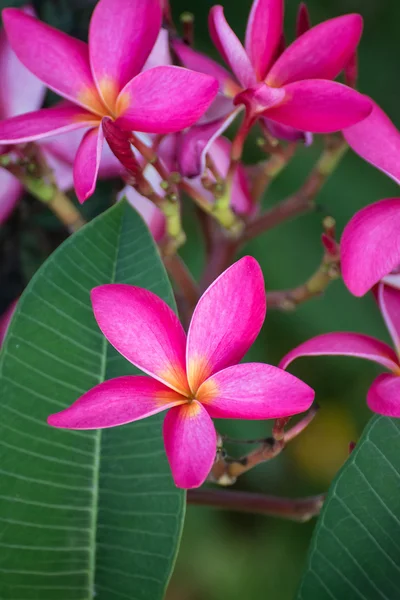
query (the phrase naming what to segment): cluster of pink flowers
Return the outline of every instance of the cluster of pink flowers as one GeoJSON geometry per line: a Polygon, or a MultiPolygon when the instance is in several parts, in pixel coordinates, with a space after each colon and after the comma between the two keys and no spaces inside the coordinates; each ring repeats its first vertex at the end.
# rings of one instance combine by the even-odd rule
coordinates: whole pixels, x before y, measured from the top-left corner
{"type": "MultiPolygon", "coordinates": [[[[250,217],[258,210],[250,193],[250,171],[240,162],[244,142],[251,128],[258,123],[268,138],[311,143],[313,134],[341,132],[353,151],[400,183],[400,133],[373,100],[355,90],[356,54],[362,31],[362,16],[351,13],[311,27],[305,5],[300,7],[296,40],[287,47],[283,33],[284,0],[253,0],[243,46],[226,21],[221,5],[211,8],[209,22],[210,36],[229,70],[195,50],[162,27],[164,4],[159,0],[99,0],[91,19],[88,45],[39,21],[29,8],[3,10],[4,30],[0,36],[1,91],[0,152],[14,158],[28,142],[37,142],[61,189],[74,188],[81,203],[93,194],[98,176],[118,176],[128,183],[137,169],[161,199],[168,194],[159,170],[139,152],[136,140],[149,149],[156,139],[157,159],[168,174],[176,172],[192,193],[210,205],[216,201],[210,186],[216,182],[216,174],[229,181],[230,207],[236,215],[250,217]],[[233,144],[221,134],[239,115],[244,118],[233,144]],[[53,107],[41,109],[46,86],[64,99],[53,107]],[[347,85],[335,81],[343,72],[347,85]]],[[[400,417],[400,234],[400,198],[383,200],[360,211],[346,227],[341,242],[341,266],[344,280],[351,293],[360,296],[373,289],[397,351],[370,337],[350,333],[329,333],[305,342],[285,357],[279,368],[259,363],[239,364],[258,334],[265,318],[266,299],[262,272],[252,257],[245,257],[225,271],[205,292],[196,306],[187,335],[172,310],[151,292],[126,285],[104,285],[92,291],[93,311],[105,338],[128,360],[149,376],[122,377],[100,384],[76,401],[70,408],[48,418],[54,427],[81,429],[113,427],[168,410],[164,423],[165,448],[176,485],[186,488],[202,485],[215,461],[217,437],[211,418],[267,419],[287,417],[307,410],[313,402],[314,390],[284,370],[297,356],[331,354],[352,355],[374,360],[392,372],[378,377],[368,392],[368,404],[374,412],[400,417]]],[[[143,214],[157,242],[165,237],[165,214],[136,187],[129,185],[120,192],[143,214]]],[[[22,193],[21,185],[8,171],[1,169],[0,222],[7,218],[22,193]]]]}

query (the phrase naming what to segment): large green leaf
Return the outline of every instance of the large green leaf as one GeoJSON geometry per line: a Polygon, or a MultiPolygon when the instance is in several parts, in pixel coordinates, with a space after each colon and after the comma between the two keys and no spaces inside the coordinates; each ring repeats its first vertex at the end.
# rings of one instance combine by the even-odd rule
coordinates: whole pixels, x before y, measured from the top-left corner
{"type": "Polygon", "coordinates": [[[299,590],[297,600],[400,600],[400,421],[384,417],[375,417],[366,429],[361,440],[336,478],[332,485],[313,537],[306,571],[299,590]]]}
{"type": "Polygon", "coordinates": [[[123,282],[149,288],[174,307],[172,292],[165,272],[147,228],[129,205],[122,203],[96,219],[67,241],[53,254],[36,275],[21,299],[1,356],[0,403],[0,599],[5,600],[119,600],[156,600],[162,598],[174,563],[184,514],[184,494],[174,487],[164,453],[159,416],[122,427],[102,431],[80,432],[57,430],[46,425],[46,416],[70,404],[83,393],[105,379],[136,372],[105,340],[93,318],[88,292],[96,285],[112,282],[123,282]]]}

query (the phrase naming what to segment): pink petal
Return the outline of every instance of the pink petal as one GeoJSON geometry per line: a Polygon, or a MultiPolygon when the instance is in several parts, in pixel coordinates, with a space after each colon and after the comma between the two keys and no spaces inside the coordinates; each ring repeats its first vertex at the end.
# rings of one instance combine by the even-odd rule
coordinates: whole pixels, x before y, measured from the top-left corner
{"type": "Polygon", "coordinates": [[[196,397],[205,407],[212,418],[259,419],[268,419],[286,417],[305,411],[311,406],[315,395],[313,390],[300,380],[288,373],[274,366],[258,363],[247,363],[233,366],[218,372],[202,384],[197,393],[196,397]]]}
{"type": "Polygon", "coordinates": [[[59,189],[66,191],[74,187],[73,172],[73,165],[69,162],[67,162],[57,156],[50,151],[45,146],[41,146],[41,151],[47,165],[52,171],[59,189]]]}
{"type": "Polygon", "coordinates": [[[174,66],[162,66],[153,68],[138,75],[123,89],[118,99],[118,106],[123,108],[116,122],[122,128],[150,133],[172,133],[193,125],[208,109],[216,95],[218,90],[218,82],[210,76],[174,66]]]}
{"type": "Polygon", "coordinates": [[[349,290],[356,296],[362,296],[375,284],[386,275],[390,273],[400,262],[400,198],[382,200],[366,207],[357,213],[350,221],[345,228],[341,240],[341,263],[343,279],[349,290]]]}
{"type": "Polygon", "coordinates": [[[207,412],[195,399],[190,403],[170,410],[165,417],[163,431],[165,447],[174,480],[177,487],[188,489],[198,487],[205,481],[213,465],[216,456],[217,438],[214,426],[207,412]]]}
{"type": "Polygon", "coordinates": [[[271,120],[265,118],[261,118],[260,123],[261,127],[266,127],[267,131],[275,138],[284,140],[289,141],[303,141],[306,146],[310,146],[312,144],[313,138],[312,134],[294,129],[294,128],[279,124],[271,120]]]}
{"type": "Polygon", "coordinates": [[[0,70],[2,81],[0,88],[0,112],[1,118],[7,118],[15,116],[39,109],[42,105],[46,89],[42,82],[29,71],[20,61],[12,49],[8,41],[4,30],[0,30],[0,70]]]}
{"type": "Polygon", "coordinates": [[[2,11],[3,20],[9,41],[16,55],[25,66],[51,89],[66,98],[98,114],[102,114],[104,109],[95,87],[91,73],[89,62],[87,44],[55,29],[18,9],[9,8],[2,11]]]}
{"type": "Polygon", "coordinates": [[[311,21],[309,12],[306,3],[301,2],[298,9],[296,24],[296,37],[299,37],[308,31],[311,27],[311,21]]]}
{"type": "Polygon", "coordinates": [[[281,104],[269,109],[265,116],[279,123],[301,130],[316,133],[329,133],[343,129],[364,119],[370,114],[372,107],[371,101],[367,97],[348,87],[336,82],[321,80],[307,80],[286,85],[283,89],[286,93],[286,100],[281,104]]]}
{"type": "Polygon", "coordinates": [[[42,141],[40,141],[40,147],[53,155],[57,158],[67,163],[73,164],[76,154],[84,136],[89,129],[80,128],[69,132],[49,137],[42,141]]]}
{"type": "Polygon", "coordinates": [[[396,376],[389,374],[381,374],[375,379],[368,392],[367,399],[367,403],[370,409],[374,412],[385,416],[397,418],[400,417],[400,379],[398,375],[396,376]]]}
{"type": "Polygon", "coordinates": [[[209,31],[214,44],[225,61],[229,66],[242,86],[246,88],[256,83],[257,79],[253,67],[247,54],[240,41],[230,27],[225,18],[222,6],[217,5],[211,8],[209,16],[209,31]]]}
{"type": "Polygon", "coordinates": [[[113,110],[118,94],[131,79],[140,72],[155,43],[161,27],[162,13],[160,0],[100,0],[93,13],[90,24],[89,33],[89,46],[91,67],[99,91],[106,105],[113,110]]]}
{"type": "Polygon", "coordinates": [[[88,131],[85,135],[79,147],[75,158],[73,172],[75,190],[79,201],[82,203],[92,195],[95,189],[100,163],[104,138],[102,128],[98,127],[88,131]]]}
{"type": "MultiPolygon", "coordinates": [[[[238,163],[233,180],[231,204],[237,213],[247,215],[252,213],[254,209],[254,203],[251,197],[249,185],[245,169],[242,163],[238,163]]],[[[232,142],[224,137],[218,137],[211,146],[209,153],[218,171],[222,177],[226,177],[229,168],[232,142]]]]}
{"type": "Polygon", "coordinates": [[[260,266],[254,258],[246,256],[235,263],[217,278],[200,299],[193,314],[188,333],[186,359],[188,379],[192,391],[194,394],[203,381],[218,371],[239,362],[256,339],[264,321],[266,312],[266,301],[263,276],[260,266]]]}
{"type": "Polygon", "coordinates": [[[285,369],[294,359],[304,356],[335,355],[346,356],[350,356],[367,359],[378,363],[390,370],[398,370],[398,361],[395,353],[388,345],[374,338],[368,336],[355,333],[345,332],[335,332],[317,336],[301,344],[286,355],[280,363],[279,367],[285,369]]]}
{"type": "Polygon", "coordinates": [[[133,206],[142,217],[153,236],[156,242],[160,242],[164,237],[166,229],[165,216],[157,206],[147,198],[138,193],[132,186],[127,186],[119,193],[119,198],[126,197],[127,201],[133,206]]]}
{"type": "Polygon", "coordinates": [[[8,144],[13,143],[21,143],[35,140],[61,133],[98,124],[98,120],[90,113],[72,105],[64,105],[33,112],[0,121],[0,143],[8,144]]]}
{"type": "Polygon", "coordinates": [[[400,290],[400,274],[398,273],[393,273],[389,275],[388,275],[383,278],[382,279],[382,283],[384,283],[396,289],[400,290]]]}
{"type": "Polygon", "coordinates": [[[108,284],[93,289],[91,295],[94,313],[100,328],[107,339],[124,357],[140,369],[179,392],[186,395],[188,387],[185,371],[185,355],[186,335],[177,317],[170,307],[157,296],[147,290],[128,285],[118,284],[108,284]]]}
{"type": "Polygon", "coordinates": [[[253,66],[258,80],[264,80],[271,62],[274,57],[282,35],[283,30],[284,0],[254,0],[249,17],[246,31],[245,48],[253,66]]]}
{"type": "Polygon", "coordinates": [[[10,173],[4,169],[0,167],[0,225],[5,222],[12,212],[23,194],[23,188],[19,181],[10,173]]]}
{"type": "Polygon", "coordinates": [[[212,122],[194,126],[180,136],[177,151],[177,158],[179,171],[183,176],[192,178],[204,174],[206,167],[206,157],[215,140],[227,129],[237,115],[240,110],[236,109],[226,117],[212,122]]]}
{"type": "Polygon", "coordinates": [[[351,14],[324,21],[302,35],[287,48],[272,67],[266,79],[267,84],[273,86],[282,86],[297,81],[309,79],[335,79],[344,68],[355,51],[361,37],[363,25],[362,17],[357,14],[351,14]]]}
{"type": "Polygon", "coordinates": [[[236,95],[241,89],[230,73],[216,62],[204,54],[196,51],[180,40],[178,39],[172,41],[172,47],[182,65],[187,68],[196,71],[208,74],[218,80],[220,86],[220,90],[227,95],[232,96],[236,95]]]}
{"type": "Polygon", "coordinates": [[[18,299],[17,299],[11,303],[11,304],[1,316],[0,319],[0,350],[3,343],[7,333],[10,323],[15,311],[17,305],[18,299]]]}
{"type": "Polygon", "coordinates": [[[352,149],[365,160],[379,169],[400,184],[400,132],[378,105],[373,102],[373,109],[368,118],[353,126],[343,132],[345,139],[352,149]]]}
{"type": "Polygon", "coordinates": [[[125,376],[106,381],[96,386],[83,395],[68,408],[48,417],[47,421],[51,426],[70,429],[99,429],[117,426],[148,417],[187,401],[183,397],[154,379],[143,376],[125,376]]]}
{"type": "Polygon", "coordinates": [[[394,343],[394,346],[399,357],[400,354],[400,290],[391,287],[382,283],[378,284],[377,297],[379,306],[389,332],[394,343]]]}
{"type": "Polygon", "coordinates": [[[159,66],[172,65],[173,63],[170,51],[170,47],[169,34],[167,30],[162,28],[159,33],[156,41],[154,46],[143,67],[142,71],[159,66]]]}
{"type": "Polygon", "coordinates": [[[251,87],[250,87],[237,95],[234,99],[234,105],[244,104],[248,113],[254,117],[264,114],[266,114],[266,111],[275,106],[281,107],[280,105],[290,99],[290,95],[286,98],[285,88],[275,88],[268,86],[264,83],[259,83],[251,87]]]}

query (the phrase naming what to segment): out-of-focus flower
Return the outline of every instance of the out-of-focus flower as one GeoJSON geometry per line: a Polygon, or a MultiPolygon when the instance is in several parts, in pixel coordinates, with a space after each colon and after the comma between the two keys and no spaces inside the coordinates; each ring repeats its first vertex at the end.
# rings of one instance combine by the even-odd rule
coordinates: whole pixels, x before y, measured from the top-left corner
{"type": "Polygon", "coordinates": [[[355,14],[347,15],[326,21],[305,32],[278,56],[283,24],[283,0],[254,0],[248,21],[244,48],[226,21],[221,6],[211,8],[209,23],[210,33],[216,47],[234,74],[234,78],[222,67],[207,57],[195,52],[179,41],[174,43],[174,49],[184,65],[211,74],[220,82],[220,91],[233,100],[235,104],[244,104],[252,117],[263,116],[280,125],[298,130],[319,133],[327,133],[343,129],[366,118],[372,110],[371,101],[354,90],[332,80],[344,69],[357,47],[362,31],[362,17],[355,14]]]}
{"type": "Polygon", "coordinates": [[[18,299],[14,300],[5,312],[1,315],[0,320],[0,348],[1,348],[8,330],[12,317],[15,311],[17,305],[18,299]]]}
{"type": "Polygon", "coordinates": [[[174,312],[159,298],[147,290],[126,285],[111,284],[98,287],[91,292],[94,314],[103,333],[111,344],[127,359],[151,377],[131,376],[121,377],[102,383],[88,392],[67,409],[48,418],[49,424],[56,427],[75,429],[94,429],[121,425],[167,410],[163,431],[166,451],[176,486],[186,488],[197,487],[204,482],[215,460],[217,437],[211,418],[265,419],[289,416],[307,410],[313,401],[314,393],[311,388],[293,376],[275,367],[259,363],[238,364],[256,338],[264,321],[266,310],[266,300],[262,272],[256,260],[251,257],[245,257],[234,264],[219,277],[202,296],[194,312],[187,336],[174,312]]]}
{"type": "Polygon", "coordinates": [[[344,130],[343,134],[347,142],[352,149],[365,160],[386,174],[400,184],[400,132],[385,113],[377,104],[373,102],[373,110],[368,118],[353,126],[344,130]]]}
{"type": "Polygon", "coordinates": [[[344,230],[340,244],[341,260],[341,268],[344,281],[350,292],[357,296],[362,296],[382,279],[396,271],[400,261],[400,198],[391,198],[379,201],[360,210],[349,222],[344,230]]]}
{"type": "Polygon", "coordinates": [[[178,131],[193,124],[203,115],[216,95],[218,84],[212,77],[175,66],[160,66],[140,72],[150,54],[160,32],[162,16],[160,0],[100,0],[93,13],[90,25],[88,45],[61,32],[16,9],[4,9],[3,20],[11,46],[23,64],[49,87],[68,101],[62,105],[6,120],[0,122],[0,143],[16,143],[39,139],[54,134],[81,128],[90,128],[83,138],[76,155],[74,165],[74,179],[77,196],[82,203],[92,194],[95,188],[103,143],[103,133],[100,125],[103,117],[111,117],[121,129],[157,133],[168,133],[178,131]]]}
{"type": "Polygon", "coordinates": [[[367,395],[367,403],[370,409],[379,414],[394,417],[400,417],[400,291],[382,283],[376,289],[379,307],[394,344],[395,351],[388,345],[372,337],[355,333],[344,332],[330,333],[314,337],[299,346],[287,354],[280,363],[280,367],[284,369],[295,359],[302,356],[338,355],[358,357],[373,361],[392,372],[379,375],[372,384],[367,395]]]}

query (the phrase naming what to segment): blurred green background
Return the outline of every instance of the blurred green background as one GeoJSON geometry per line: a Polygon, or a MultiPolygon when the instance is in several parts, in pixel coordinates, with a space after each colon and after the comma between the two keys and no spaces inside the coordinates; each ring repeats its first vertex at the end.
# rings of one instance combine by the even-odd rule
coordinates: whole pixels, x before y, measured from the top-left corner
{"type": "MultiPolygon", "coordinates": [[[[168,600],[266,600],[292,600],[298,585],[314,523],[298,524],[257,516],[236,514],[189,506],[182,544],[168,594],[168,600]]],[[[366,390],[378,370],[375,365],[354,359],[330,358],[309,358],[295,363],[292,370],[316,389],[320,412],[308,430],[277,459],[256,469],[240,480],[236,488],[296,497],[324,491],[348,454],[348,443],[357,439],[370,415],[365,405],[366,390]]],[[[381,198],[398,195],[398,186],[349,151],[341,164],[318,197],[319,211],[282,226],[251,243],[245,250],[261,261],[268,289],[289,288],[304,282],[318,266],[322,251],[320,241],[322,217],[328,213],[336,218],[339,232],[358,209],[381,198]]],[[[360,71],[359,90],[373,97],[400,127],[400,85],[398,24],[400,20],[400,2],[392,0],[310,0],[308,4],[313,24],[349,12],[360,12],[366,21],[359,54],[360,71]]],[[[248,358],[276,364],[285,353],[300,342],[319,333],[337,330],[359,331],[390,341],[372,298],[354,299],[339,281],[333,283],[324,296],[309,302],[290,314],[270,310],[263,331],[248,358]]],[[[0,232],[0,311],[20,292],[25,280],[63,235],[51,217],[36,209],[29,200],[0,232]],[[45,246],[36,244],[35,229],[43,226],[51,231],[45,246]]],[[[73,34],[84,37],[92,2],[55,0],[39,0],[35,5],[43,18],[73,34]]],[[[310,149],[301,149],[289,167],[270,188],[263,205],[270,206],[298,188],[318,155],[318,142],[310,149]]],[[[207,15],[212,1],[176,0],[172,3],[176,19],[183,10],[194,12],[196,19],[196,48],[216,54],[207,34],[207,15]]],[[[189,207],[185,207],[185,221],[191,237],[181,253],[195,274],[199,274],[202,263],[202,250],[189,207]]],[[[266,423],[221,422],[218,430],[236,437],[249,438],[263,436],[269,432],[266,423]]],[[[226,17],[239,36],[243,37],[251,0],[230,0],[225,7],[226,17]]],[[[96,213],[109,203],[113,184],[101,184],[96,195],[83,209],[89,213],[96,213]]],[[[298,1],[286,0],[286,31],[288,40],[293,38],[298,1]]],[[[255,143],[247,146],[246,160],[250,162],[260,158],[255,143]]],[[[8,2],[1,0],[1,5],[22,5],[20,1],[8,2]]],[[[237,447],[236,452],[247,451],[245,447],[237,447]]]]}

